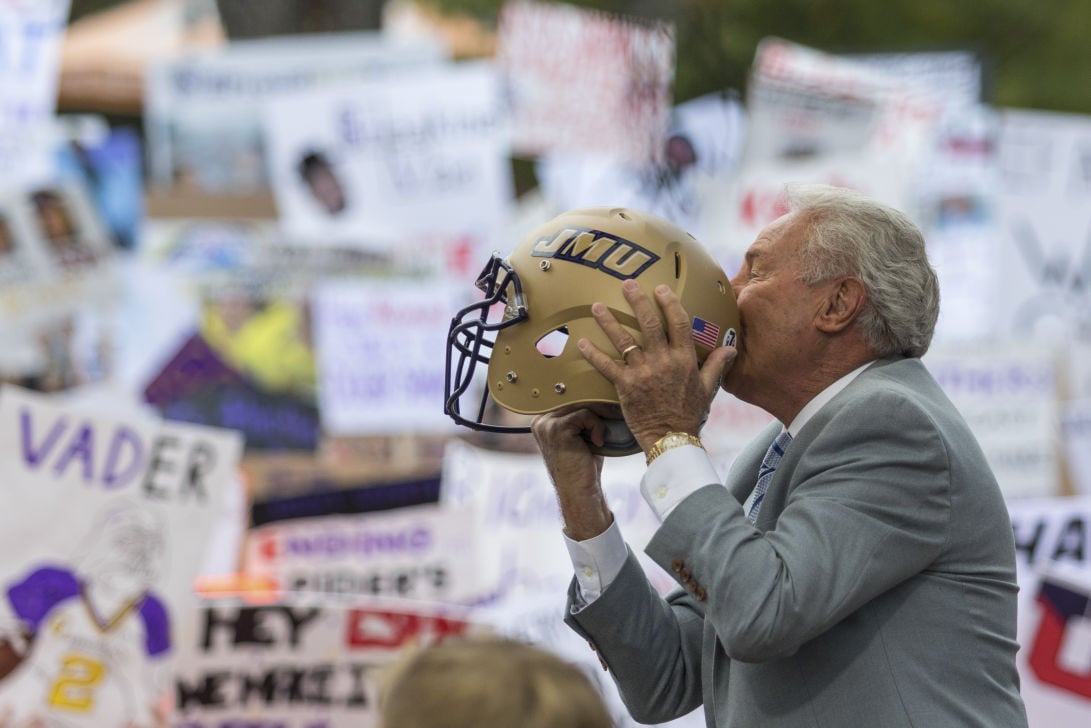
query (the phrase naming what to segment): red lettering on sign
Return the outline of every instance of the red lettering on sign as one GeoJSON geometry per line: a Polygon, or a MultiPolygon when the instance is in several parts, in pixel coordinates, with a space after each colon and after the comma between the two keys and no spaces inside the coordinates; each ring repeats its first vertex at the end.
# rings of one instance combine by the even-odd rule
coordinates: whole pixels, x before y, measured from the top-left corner
{"type": "Polygon", "coordinates": [[[391,611],[364,609],[352,609],[347,612],[346,645],[351,648],[398,648],[408,645],[428,645],[438,643],[450,637],[463,634],[468,630],[470,623],[462,620],[391,611]]]}

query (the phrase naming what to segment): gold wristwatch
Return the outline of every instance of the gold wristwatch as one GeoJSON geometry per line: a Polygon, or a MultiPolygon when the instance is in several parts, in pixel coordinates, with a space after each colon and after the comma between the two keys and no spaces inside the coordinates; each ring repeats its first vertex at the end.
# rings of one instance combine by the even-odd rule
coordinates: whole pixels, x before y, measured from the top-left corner
{"type": "Polygon", "coordinates": [[[651,462],[668,450],[682,446],[689,445],[693,445],[703,449],[703,444],[697,436],[683,432],[668,432],[658,440],[646,453],[646,464],[651,464],[651,462]]]}

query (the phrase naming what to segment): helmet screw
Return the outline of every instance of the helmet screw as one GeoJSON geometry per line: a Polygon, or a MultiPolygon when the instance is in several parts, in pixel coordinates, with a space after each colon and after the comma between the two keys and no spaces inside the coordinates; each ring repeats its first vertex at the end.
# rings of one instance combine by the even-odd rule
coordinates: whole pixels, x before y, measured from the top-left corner
{"type": "Polygon", "coordinates": [[[531,390],[531,396],[534,398],[538,398],[540,395],[540,390],[536,388],[535,388],[531,390]]]}
{"type": "Polygon", "coordinates": [[[539,262],[539,269],[543,271],[548,271],[551,267],[551,263],[548,259],[544,259],[539,262]]]}
{"type": "Polygon", "coordinates": [[[504,376],[508,382],[513,383],[517,381],[518,377],[517,373],[514,371],[510,371],[504,376]]]}
{"type": "Polygon", "coordinates": [[[566,390],[566,386],[563,382],[559,382],[554,385],[554,389],[555,393],[560,394],[564,394],[566,390]]]}

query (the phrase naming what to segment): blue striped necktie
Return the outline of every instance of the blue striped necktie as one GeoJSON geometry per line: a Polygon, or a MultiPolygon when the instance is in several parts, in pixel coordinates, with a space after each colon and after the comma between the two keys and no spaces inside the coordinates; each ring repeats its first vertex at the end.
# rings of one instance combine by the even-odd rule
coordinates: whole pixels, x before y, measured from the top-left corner
{"type": "Polygon", "coordinates": [[[777,465],[781,459],[792,438],[790,433],[784,428],[770,446],[759,468],[759,475],[752,500],[747,515],[748,520],[752,523],[756,522],[757,515],[777,465]]]}

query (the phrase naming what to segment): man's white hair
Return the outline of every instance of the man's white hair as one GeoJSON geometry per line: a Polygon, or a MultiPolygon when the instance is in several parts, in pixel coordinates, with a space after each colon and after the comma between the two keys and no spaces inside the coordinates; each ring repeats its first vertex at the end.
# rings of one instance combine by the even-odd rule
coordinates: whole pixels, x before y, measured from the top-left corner
{"type": "Polygon", "coordinates": [[[805,284],[814,284],[842,276],[853,276],[862,281],[867,291],[867,300],[858,320],[864,338],[878,358],[898,355],[920,358],[929,348],[939,311],[939,287],[935,272],[928,260],[922,232],[906,215],[857,191],[824,185],[788,185],[787,192],[790,209],[806,218],[808,227],[801,251],[802,277],[805,284]]]}

